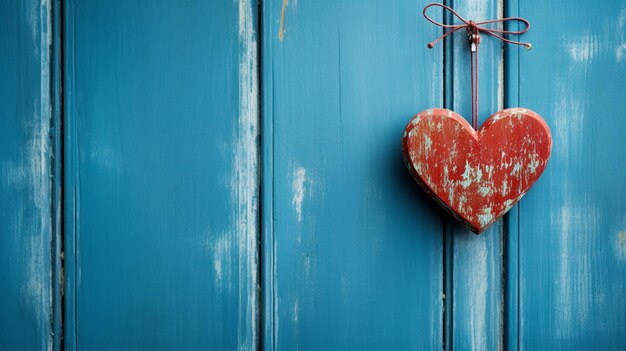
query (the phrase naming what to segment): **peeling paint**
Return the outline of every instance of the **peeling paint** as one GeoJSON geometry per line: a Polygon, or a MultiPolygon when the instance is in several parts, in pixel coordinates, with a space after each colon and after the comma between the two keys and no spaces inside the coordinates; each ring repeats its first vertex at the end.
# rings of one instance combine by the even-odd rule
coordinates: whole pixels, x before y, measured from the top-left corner
{"type": "Polygon", "coordinates": [[[558,337],[572,337],[577,334],[579,329],[587,325],[593,299],[591,287],[592,275],[590,270],[592,254],[588,245],[593,235],[598,232],[598,227],[600,216],[600,211],[595,205],[588,203],[579,205],[569,197],[569,186],[566,181],[563,188],[566,199],[565,203],[551,215],[551,228],[560,228],[558,253],[560,266],[555,284],[557,292],[554,296],[555,311],[559,322],[558,337]]]}
{"type": "Polygon", "coordinates": [[[23,9],[27,19],[28,30],[23,33],[32,47],[22,52],[34,52],[35,60],[20,67],[38,71],[38,77],[24,77],[23,87],[25,91],[17,95],[25,98],[24,102],[16,101],[14,105],[15,116],[3,116],[14,118],[16,123],[23,123],[14,132],[16,136],[10,149],[4,150],[0,170],[2,194],[11,205],[9,211],[1,214],[0,235],[6,236],[8,245],[3,252],[15,254],[7,259],[14,261],[13,274],[19,278],[12,283],[19,296],[19,309],[21,313],[19,325],[26,321],[31,328],[23,336],[34,335],[42,336],[36,342],[39,350],[53,349],[53,339],[49,336],[52,316],[53,292],[50,283],[53,279],[51,265],[52,212],[51,193],[51,169],[50,122],[52,114],[50,96],[50,49],[51,39],[50,2],[45,0],[40,2],[28,2],[32,6],[23,9]]]}
{"type": "Polygon", "coordinates": [[[626,9],[622,9],[619,14],[616,23],[616,40],[621,44],[618,44],[615,50],[615,54],[617,62],[621,62],[626,56],[626,9]]]}
{"type": "Polygon", "coordinates": [[[537,154],[533,154],[531,157],[531,159],[527,166],[530,173],[533,174],[536,172],[538,167],[540,163],[539,157],[537,154]]]}
{"type": "Polygon", "coordinates": [[[486,239],[478,239],[481,241],[474,243],[475,254],[469,256],[469,261],[465,263],[471,267],[471,279],[467,284],[471,286],[469,300],[469,320],[470,332],[471,350],[486,350],[490,348],[487,345],[487,336],[488,334],[486,322],[488,318],[487,313],[489,282],[488,256],[489,256],[486,239]]]}
{"type": "Polygon", "coordinates": [[[239,285],[248,287],[247,294],[240,294],[239,306],[244,310],[239,313],[238,341],[240,349],[253,349],[257,339],[258,283],[258,262],[257,251],[259,168],[258,152],[259,126],[258,95],[257,38],[255,30],[255,15],[252,7],[257,5],[246,0],[239,0],[239,39],[241,47],[239,62],[239,116],[236,128],[234,132],[235,150],[231,190],[236,206],[234,213],[235,224],[235,231],[238,241],[240,268],[238,273],[239,285]]]}
{"type": "Polygon", "coordinates": [[[568,52],[569,56],[573,61],[578,62],[586,63],[593,59],[596,54],[600,49],[600,42],[597,36],[593,35],[589,33],[586,33],[576,38],[565,40],[565,46],[568,52]]]}
{"type": "MultiPolygon", "coordinates": [[[[224,288],[224,280],[228,284],[227,288],[231,290],[231,275],[232,277],[231,267],[233,267],[233,263],[231,258],[232,246],[230,238],[233,235],[230,233],[223,233],[218,235],[216,240],[208,244],[213,256],[213,267],[216,281],[218,288],[224,288]]],[[[208,232],[207,237],[212,236],[208,232]]]]}
{"type": "Polygon", "coordinates": [[[502,191],[501,193],[504,197],[505,196],[507,195],[509,190],[508,185],[508,183],[506,179],[504,179],[502,183],[502,191]]]}
{"type": "Polygon", "coordinates": [[[621,62],[624,58],[626,55],[626,43],[621,43],[616,49],[616,60],[619,62],[621,62]]]}
{"type": "Polygon", "coordinates": [[[488,207],[489,208],[484,208],[480,210],[482,212],[477,215],[478,219],[479,222],[484,226],[485,226],[489,223],[490,223],[493,218],[492,208],[488,207]]]}
{"type": "Polygon", "coordinates": [[[486,186],[480,186],[478,192],[480,195],[484,197],[489,195],[492,190],[490,187],[486,186]]]}
{"type": "Polygon", "coordinates": [[[300,299],[296,298],[293,305],[292,310],[292,317],[293,321],[297,323],[299,320],[299,300],[300,299]]]}
{"type": "Polygon", "coordinates": [[[304,199],[305,191],[305,183],[307,180],[306,174],[306,170],[302,167],[296,167],[293,172],[292,177],[292,191],[293,195],[292,200],[292,205],[294,206],[296,213],[298,222],[302,222],[302,207],[304,199]]]}
{"type": "Polygon", "coordinates": [[[552,108],[553,124],[555,131],[555,139],[559,141],[555,151],[564,162],[569,162],[570,159],[569,155],[580,154],[582,151],[582,143],[575,141],[583,140],[583,126],[585,122],[586,114],[586,104],[581,103],[579,94],[575,93],[573,88],[571,82],[566,83],[559,83],[555,96],[555,101],[552,108]]]}

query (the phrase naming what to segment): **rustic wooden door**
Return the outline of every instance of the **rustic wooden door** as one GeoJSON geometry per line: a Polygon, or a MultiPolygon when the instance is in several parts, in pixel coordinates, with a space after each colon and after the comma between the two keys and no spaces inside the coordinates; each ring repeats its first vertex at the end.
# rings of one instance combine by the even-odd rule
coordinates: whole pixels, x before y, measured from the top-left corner
{"type": "MultiPolygon", "coordinates": [[[[0,95],[0,350],[79,350],[320,349],[466,350],[626,349],[626,155],[622,132],[626,127],[626,1],[475,0],[446,2],[466,17],[477,20],[521,15],[533,25],[523,39],[534,44],[531,52],[484,37],[480,50],[480,122],[503,107],[524,106],[542,114],[553,132],[553,155],[542,178],[510,213],[479,237],[457,224],[420,190],[404,167],[400,146],[403,127],[414,114],[429,107],[446,107],[470,118],[469,61],[466,38],[462,33],[429,51],[425,44],[442,33],[420,16],[426,1],[237,0],[143,1],[26,0],[0,2],[0,68],[3,78],[0,95]]],[[[438,20],[454,20],[435,11],[438,20]]]]}

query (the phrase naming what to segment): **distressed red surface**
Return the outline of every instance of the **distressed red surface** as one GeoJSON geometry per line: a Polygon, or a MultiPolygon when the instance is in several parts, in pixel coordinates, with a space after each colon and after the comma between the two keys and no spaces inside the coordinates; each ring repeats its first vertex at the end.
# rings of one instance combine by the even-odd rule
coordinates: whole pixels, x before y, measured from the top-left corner
{"type": "Polygon", "coordinates": [[[418,113],[406,126],[403,141],[403,152],[406,163],[412,175],[425,190],[446,209],[475,233],[482,232],[517,203],[541,175],[549,159],[552,142],[549,128],[543,119],[533,111],[521,108],[506,109],[491,116],[478,131],[474,130],[467,121],[453,111],[436,108],[418,113]]]}

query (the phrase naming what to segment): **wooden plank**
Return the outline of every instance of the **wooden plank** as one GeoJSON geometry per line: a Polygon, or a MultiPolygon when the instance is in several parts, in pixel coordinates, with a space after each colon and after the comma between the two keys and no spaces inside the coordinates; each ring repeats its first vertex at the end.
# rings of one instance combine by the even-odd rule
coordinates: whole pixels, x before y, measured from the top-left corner
{"type": "MultiPolygon", "coordinates": [[[[452,246],[447,252],[452,277],[446,294],[451,300],[448,305],[451,310],[451,334],[448,342],[453,349],[493,350],[501,348],[503,330],[502,307],[502,249],[502,221],[498,221],[482,234],[477,236],[463,227],[454,220],[450,218],[448,238],[452,246]]],[[[503,108],[502,42],[483,35],[479,50],[479,127],[490,116],[503,108]]],[[[446,72],[451,75],[452,95],[447,107],[462,115],[466,120],[471,121],[471,96],[469,44],[465,33],[456,33],[451,41],[451,57],[446,56],[446,72]]],[[[452,1],[448,4],[467,19],[477,21],[500,18],[502,14],[501,3],[489,0],[471,1],[472,2],[452,1]]]]}
{"type": "Polygon", "coordinates": [[[442,212],[413,181],[402,161],[401,142],[403,128],[413,115],[425,108],[442,105],[442,47],[431,51],[426,49],[426,38],[435,38],[440,31],[418,17],[422,5],[412,1],[377,1],[357,2],[275,0],[264,4],[263,26],[264,30],[263,64],[264,100],[264,156],[274,178],[264,178],[264,190],[271,189],[271,203],[264,206],[264,282],[274,285],[266,288],[265,345],[267,349],[409,349],[442,349],[442,304],[443,274],[442,212]]]}
{"type": "Polygon", "coordinates": [[[66,1],[65,25],[66,119],[66,299],[66,349],[164,349],[254,349],[258,343],[257,247],[258,243],[258,131],[256,3],[251,1],[227,2],[193,1],[73,1],[66,1]]]}
{"type": "Polygon", "coordinates": [[[626,122],[621,113],[625,108],[626,70],[626,1],[599,2],[582,0],[565,4],[531,0],[522,0],[519,15],[529,19],[533,27],[527,37],[533,44],[533,51],[520,53],[519,102],[543,115],[551,127],[554,141],[553,156],[543,177],[522,201],[520,206],[519,289],[519,337],[520,349],[587,350],[607,349],[626,350],[626,234],[626,182],[626,153],[622,140],[626,122]]]}
{"type": "Polygon", "coordinates": [[[53,345],[53,326],[52,251],[51,244],[55,235],[52,206],[51,155],[52,151],[50,70],[51,66],[51,11],[49,2],[33,1],[5,1],[0,4],[0,30],[2,54],[0,58],[0,74],[4,82],[0,85],[0,314],[0,350],[50,350],[53,345]]]}

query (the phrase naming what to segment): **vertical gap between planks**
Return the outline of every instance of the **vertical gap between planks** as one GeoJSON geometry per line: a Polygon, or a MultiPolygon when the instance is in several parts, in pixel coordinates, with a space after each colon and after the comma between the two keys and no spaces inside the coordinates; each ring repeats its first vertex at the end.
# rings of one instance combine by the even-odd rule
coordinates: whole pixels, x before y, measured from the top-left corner
{"type": "Polygon", "coordinates": [[[64,326],[64,315],[65,305],[63,300],[64,292],[64,259],[64,232],[63,215],[64,211],[63,196],[64,189],[63,184],[64,175],[63,152],[64,148],[63,137],[63,42],[63,7],[62,0],[53,0],[50,17],[52,22],[52,39],[51,48],[52,52],[50,89],[52,101],[51,129],[52,155],[51,170],[52,182],[51,213],[53,226],[51,259],[52,265],[51,279],[52,293],[52,311],[51,316],[52,350],[63,350],[64,326]]]}
{"type": "MultiPolygon", "coordinates": [[[[271,279],[271,272],[266,272],[265,259],[271,259],[272,255],[266,252],[266,236],[270,238],[271,234],[267,235],[265,216],[273,212],[267,210],[266,205],[266,196],[271,195],[271,187],[266,187],[266,176],[270,174],[267,162],[271,162],[271,159],[266,159],[265,151],[267,142],[265,134],[264,121],[265,114],[263,110],[265,108],[264,93],[263,95],[265,80],[263,65],[264,63],[263,56],[265,52],[264,41],[265,29],[263,20],[264,14],[264,5],[263,0],[257,0],[256,2],[257,58],[256,56],[258,71],[257,70],[259,90],[255,93],[259,96],[258,101],[259,141],[260,145],[258,158],[259,162],[259,195],[260,203],[259,207],[258,220],[260,224],[259,229],[257,250],[259,263],[257,267],[258,283],[258,307],[257,316],[258,324],[256,349],[261,350],[265,350],[266,335],[265,331],[268,323],[266,319],[266,311],[271,310],[272,304],[266,304],[266,296],[271,296],[271,292],[267,291],[266,279],[271,279]]],[[[272,339],[270,336],[270,343],[272,339]]]]}
{"type": "Polygon", "coordinates": [[[261,143],[260,154],[260,197],[261,201],[260,208],[261,230],[259,235],[260,241],[259,259],[260,265],[259,277],[260,289],[259,309],[260,317],[260,331],[259,350],[276,350],[275,303],[274,283],[275,279],[275,257],[274,212],[274,188],[273,165],[274,156],[273,137],[273,119],[274,113],[273,92],[274,80],[272,66],[272,6],[262,0],[258,0],[258,37],[258,47],[259,87],[260,139],[261,143]]]}
{"type": "MultiPolygon", "coordinates": [[[[262,70],[262,55],[263,53],[261,28],[262,24],[262,0],[257,0],[251,5],[256,12],[254,27],[256,31],[256,58],[257,70],[255,73],[257,76],[257,91],[253,92],[257,97],[257,124],[259,127],[257,144],[262,147],[257,148],[258,151],[257,160],[259,166],[257,171],[258,193],[258,198],[262,203],[263,195],[263,152],[262,145],[263,141],[262,112],[263,102],[261,97],[261,93],[263,81],[262,70]]],[[[258,205],[258,211],[256,220],[259,224],[258,228],[256,248],[257,254],[256,272],[258,285],[253,287],[258,302],[256,314],[252,317],[256,319],[256,330],[252,331],[253,335],[257,335],[256,341],[253,339],[255,350],[262,350],[263,341],[264,337],[263,332],[263,318],[264,308],[262,287],[264,286],[263,281],[263,248],[262,244],[264,236],[263,229],[263,204],[258,205]]]]}
{"type": "MultiPolygon", "coordinates": [[[[454,302],[453,289],[453,242],[452,227],[447,214],[442,210],[443,251],[443,268],[443,292],[444,296],[442,313],[443,315],[443,326],[442,345],[444,350],[452,350],[453,340],[453,306],[454,302]]],[[[443,39],[442,69],[443,73],[443,103],[445,108],[452,109],[453,105],[453,66],[452,36],[443,39]]],[[[442,10],[442,20],[446,23],[452,23],[452,18],[451,14],[442,10]]],[[[448,6],[453,6],[452,0],[445,0],[444,4],[448,6]]]]}
{"type": "MultiPolygon", "coordinates": [[[[504,295],[505,303],[503,307],[504,325],[504,349],[517,351],[519,347],[519,246],[520,234],[519,222],[521,202],[505,216],[505,222],[506,236],[503,242],[505,246],[504,257],[504,295]]],[[[511,107],[519,105],[519,80],[520,74],[519,55],[520,51],[518,46],[505,45],[504,50],[504,91],[505,107],[511,107]]],[[[519,0],[505,0],[503,4],[504,17],[512,17],[519,16],[519,0]]],[[[519,23],[507,24],[509,30],[519,30],[519,23]]]]}
{"type": "Polygon", "coordinates": [[[73,0],[58,0],[60,4],[61,27],[60,32],[62,68],[62,99],[61,113],[63,129],[62,137],[63,169],[62,180],[63,184],[62,201],[63,215],[62,219],[63,233],[63,309],[62,313],[64,334],[61,349],[70,351],[78,349],[78,321],[77,290],[78,286],[77,277],[77,263],[78,259],[77,242],[78,196],[77,189],[79,180],[78,167],[76,166],[78,146],[78,136],[76,132],[76,115],[72,104],[75,94],[74,90],[75,64],[75,5],[73,0]]]}

